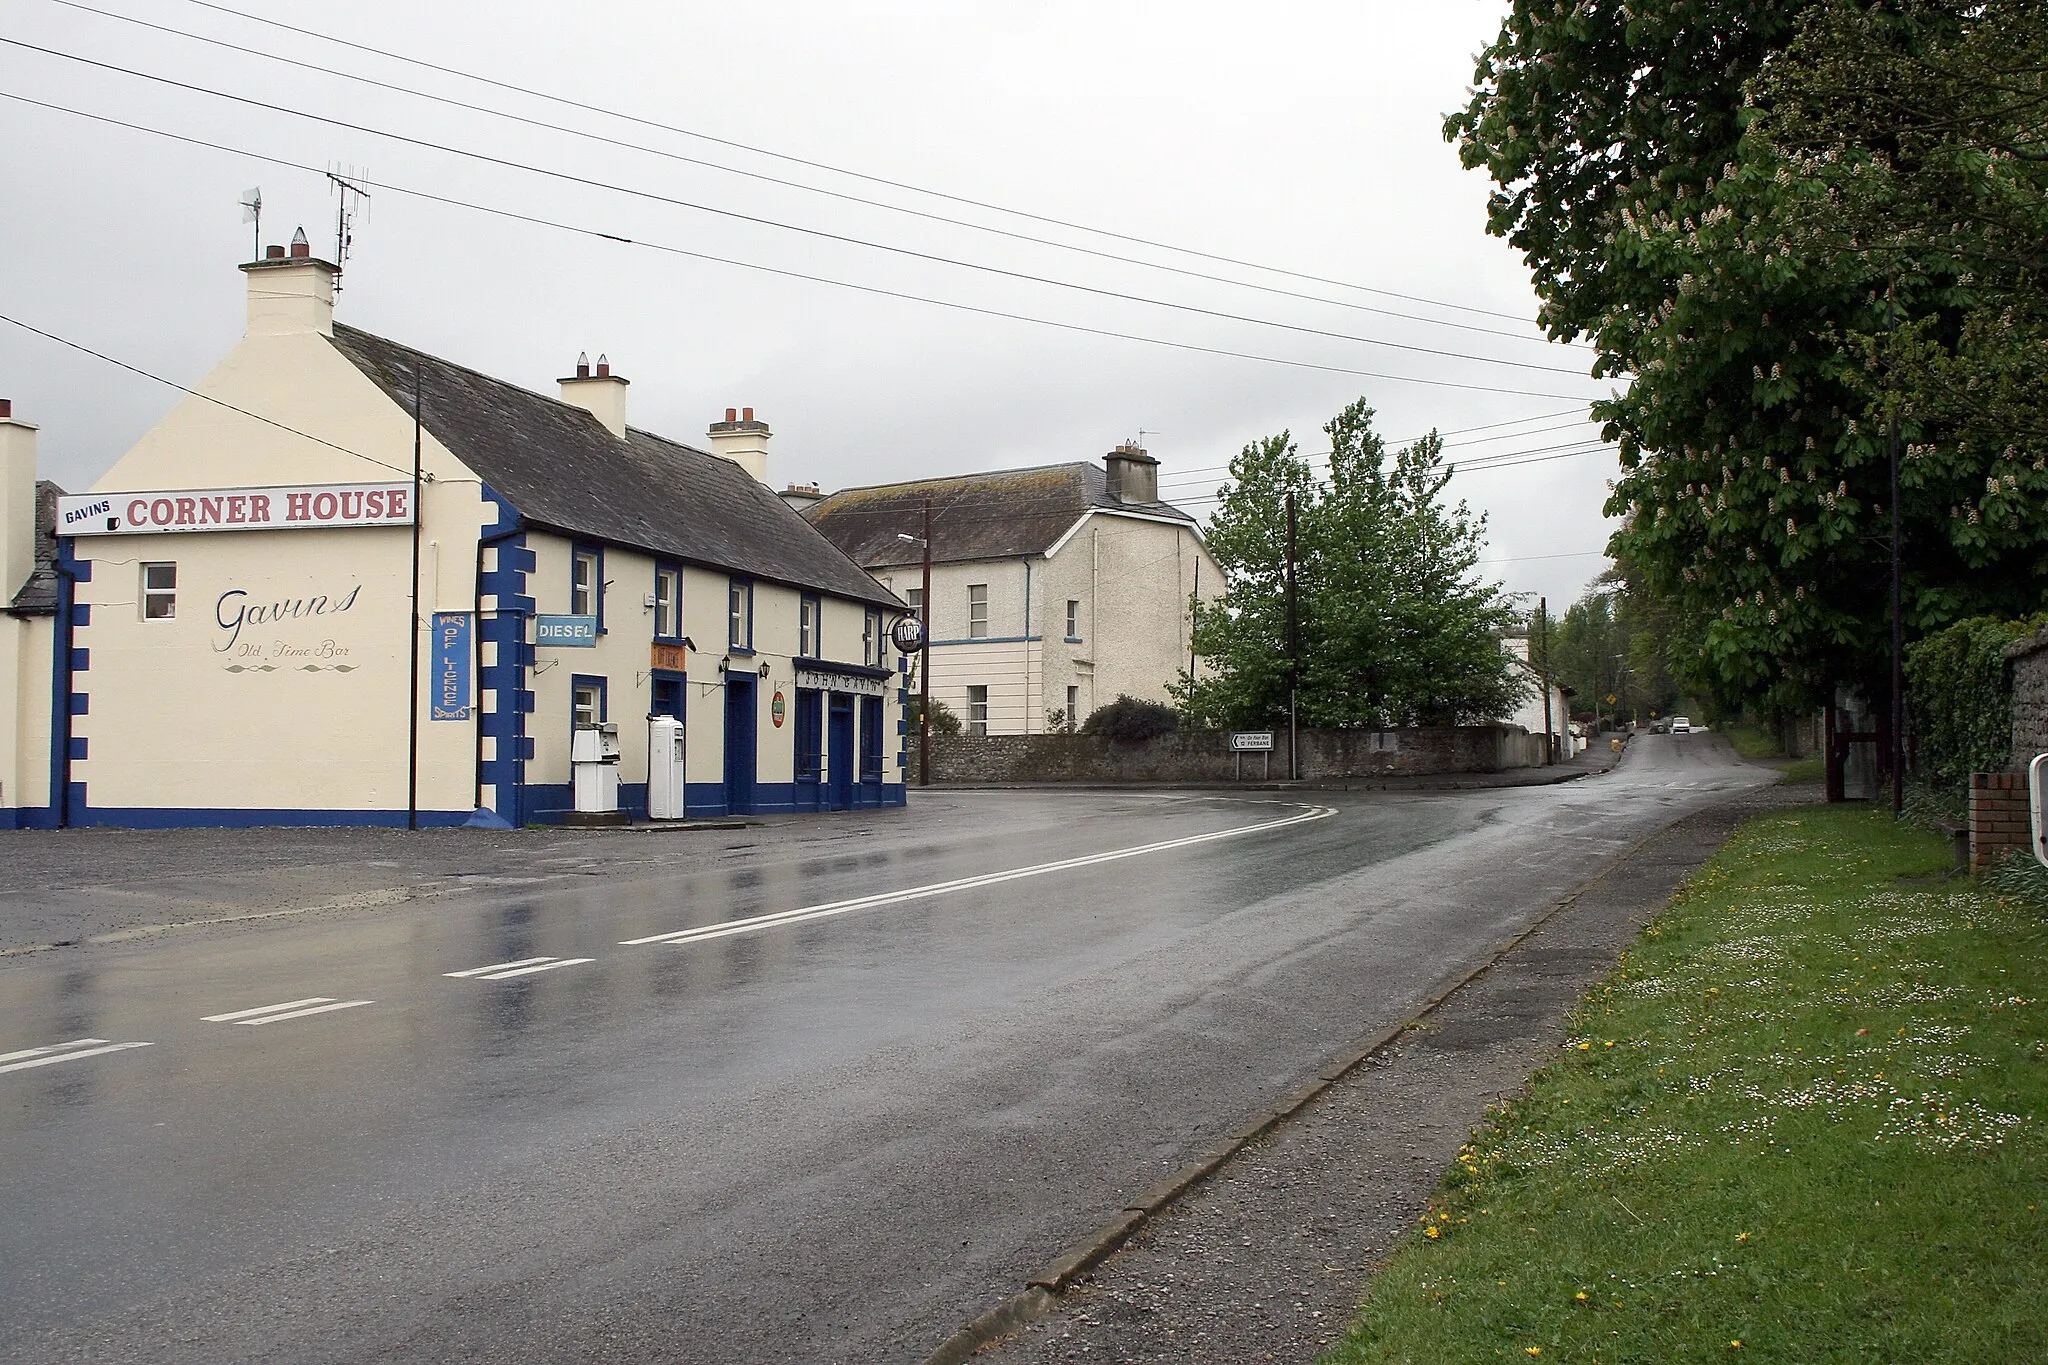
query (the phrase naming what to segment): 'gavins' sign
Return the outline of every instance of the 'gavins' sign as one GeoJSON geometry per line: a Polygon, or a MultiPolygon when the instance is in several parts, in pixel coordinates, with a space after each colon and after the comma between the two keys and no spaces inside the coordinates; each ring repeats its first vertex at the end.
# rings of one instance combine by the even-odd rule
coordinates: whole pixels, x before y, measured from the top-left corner
{"type": "Polygon", "coordinates": [[[61,535],[141,534],[181,532],[334,528],[411,525],[415,517],[410,480],[372,484],[213,489],[126,493],[98,493],[59,498],[57,532],[61,535]]]}

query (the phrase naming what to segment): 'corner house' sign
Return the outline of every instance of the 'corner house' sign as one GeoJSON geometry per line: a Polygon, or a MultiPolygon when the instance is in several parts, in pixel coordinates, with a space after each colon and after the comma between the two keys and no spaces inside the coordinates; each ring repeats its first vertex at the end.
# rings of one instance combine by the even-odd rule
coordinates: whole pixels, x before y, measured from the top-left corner
{"type": "Polygon", "coordinates": [[[98,493],[59,497],[57,530],[60,535],[139,534],[214,531],[337,528],[412,525],[415,513],[410,480],[367,484],[179,490],[158,492],[98,493]]]}

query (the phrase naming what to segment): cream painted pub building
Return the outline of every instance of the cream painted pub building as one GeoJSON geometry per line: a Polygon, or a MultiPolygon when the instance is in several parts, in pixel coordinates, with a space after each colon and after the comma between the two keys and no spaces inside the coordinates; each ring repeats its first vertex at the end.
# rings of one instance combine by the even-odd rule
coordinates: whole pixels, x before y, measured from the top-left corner
{"type": "Polygon", "coordinates": [[[550,398],[333,321],[334,267],[296,246],[249,265],[247,336],[89,492],[58,500],[48,804],[15,809],[14,823],[32,825],[523,824],[561,820],[572,807],[571,736],[579,726],[616,726],[618,806],[644,817],[651,770],[694,816],[903,804],[903,664],[888,647],[888,627],[906,608],[765,486],[768,426],[729,409],[702,451],[626,425],[627,380],[581,362],[550,398]],[[654,717],[682,722],[680,784],[672,729],[654,717]]]}

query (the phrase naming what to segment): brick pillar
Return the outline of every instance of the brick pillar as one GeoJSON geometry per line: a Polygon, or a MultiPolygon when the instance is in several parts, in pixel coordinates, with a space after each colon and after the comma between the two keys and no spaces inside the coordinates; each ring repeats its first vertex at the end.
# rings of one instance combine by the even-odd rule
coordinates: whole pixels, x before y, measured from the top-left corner
{"type": "Polygon", "coordinates": [[[1984,872],[2013,852],[2029,857],[2029,798],[2026,775],[2021,772],[1980,773],[1971,775],[1969,818],[1970,867],[1973,873],[1984,872]]]}

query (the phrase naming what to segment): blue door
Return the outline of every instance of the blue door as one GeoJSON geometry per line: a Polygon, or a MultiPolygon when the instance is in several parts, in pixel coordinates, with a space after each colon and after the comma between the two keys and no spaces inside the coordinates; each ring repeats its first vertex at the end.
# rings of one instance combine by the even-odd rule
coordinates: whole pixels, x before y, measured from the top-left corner
{"type": "Polygon", "coordinates": [[[828,755],[828,779],[830,790],[830,808],[836,810],[852,809],[856,789],[853,699],[845,694],[832,692],[830,700],[828,755]]]}
{"type": "Polygon", "coordinates": [[[877,806],[881,805],[883,769],[881,747],[881,724],[883,705],[881,697],[862,697],[859,702],[859,725],[861,806],[877,806]]]}
{"type": "Polygon", "coordinates": [[[728,814],[750,814],[754,809],[758,717],[756,708],[754,679],[728,673],[725,688],[725,768],[726,806],[728,814]]]}
{"type": "Polygon", "coordinates": [[[795,692],[794,738],[795,754],[794,764],[795,786],[794,803],[799,810],[816,811],[822,807],[821,765],[824,735],[823,695],[819,690],[798,688],[795,692]]]}

